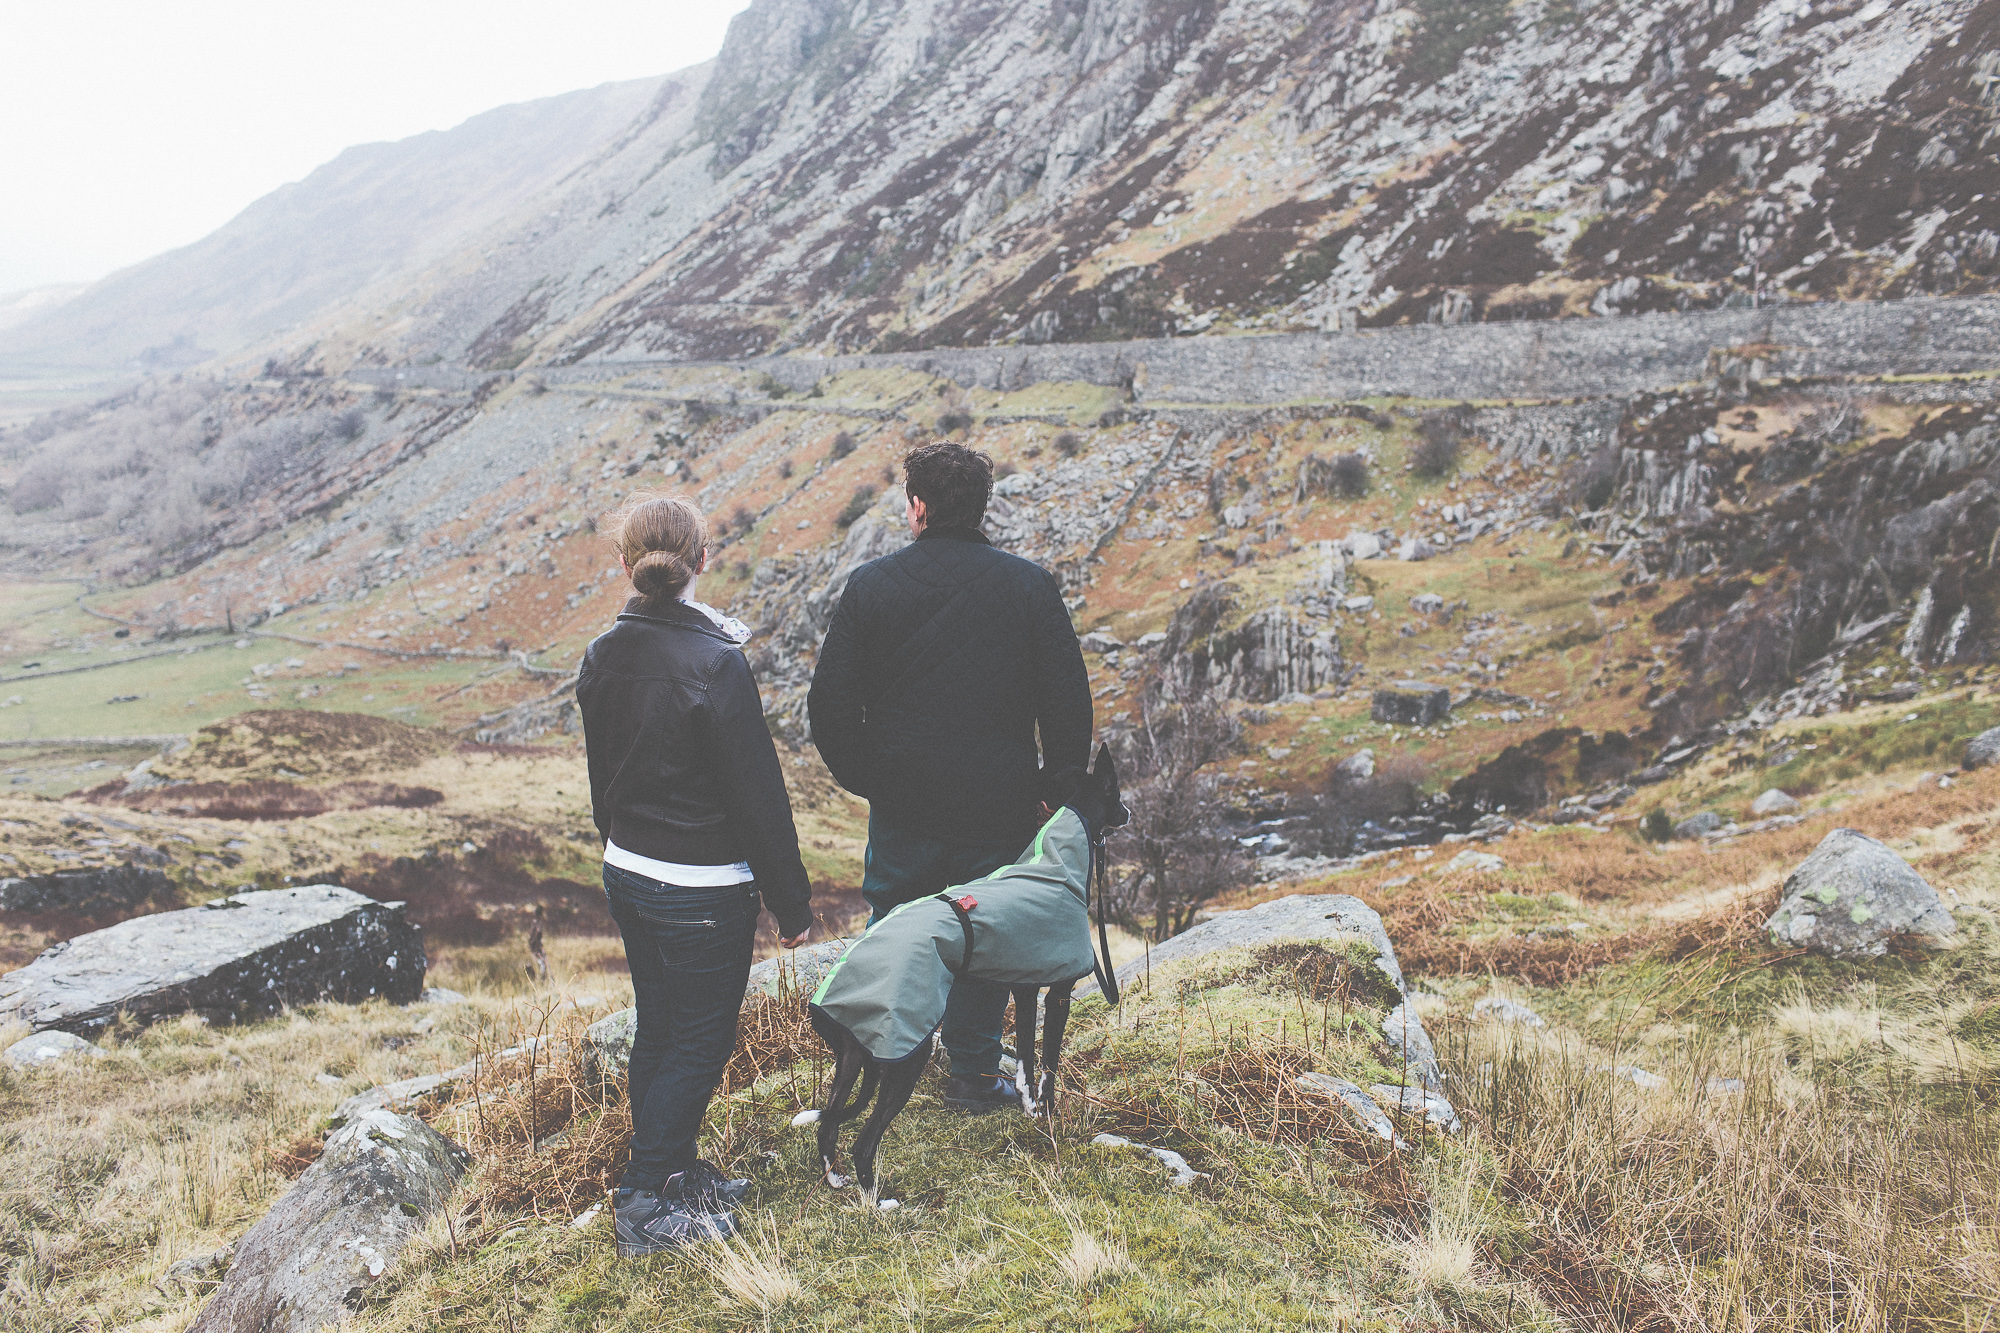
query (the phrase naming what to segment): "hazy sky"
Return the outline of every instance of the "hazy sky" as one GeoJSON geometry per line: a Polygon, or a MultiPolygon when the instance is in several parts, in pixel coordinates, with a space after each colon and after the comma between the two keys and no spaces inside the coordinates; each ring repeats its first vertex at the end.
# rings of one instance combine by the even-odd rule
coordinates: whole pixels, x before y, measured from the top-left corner
{"type": "Polygon", "coordinates": [[[0,293],[56,282],[83,281],[200,238],[269,190],[302,177],[345,147],[447,128],[494,107],[620,80],[662,74],[705,60],[719,49],[728,21],[748,0],[565,0],[561,4],[455,0],[292,0],[251,4],[229,0],[0,0],[0,221],[0,293]]]}

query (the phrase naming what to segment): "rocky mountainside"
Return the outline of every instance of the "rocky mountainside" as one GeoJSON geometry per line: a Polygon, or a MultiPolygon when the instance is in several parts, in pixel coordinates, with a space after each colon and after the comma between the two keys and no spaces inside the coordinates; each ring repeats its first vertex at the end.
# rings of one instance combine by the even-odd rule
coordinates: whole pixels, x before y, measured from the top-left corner
{"type": "Polygon", "coordinates": [[[1991,189],[2000,141],[2000,5],[1991,0],[1745,0],[1413,0],[1307,4],[1299,0],[1037,0],[1017,5],[759,0],[737,19],[709,82],[681,108],[656,108],[485,257],[429,276],[403,295],[406,322],[349,310],[315,331],[325,365],[443,358],[484,366],[1100,339],[1199,332],[1357,328],[1684,309],[1772,300],[1990,291],[2000,279],[2000,192],[1991,189]]]}
{"type": "Polygon", "coordinates": [[[669,81],[648,78],[490,110],[452,129],[348,149],[300,181],[278,188],[201,241],[130,267],[38,311],[0,310],[0,364],[10,375],[113,368],[167,369],[196,364],[283,331],[399,269],[450,253],[580,166],[638,115],[669,81]]]}

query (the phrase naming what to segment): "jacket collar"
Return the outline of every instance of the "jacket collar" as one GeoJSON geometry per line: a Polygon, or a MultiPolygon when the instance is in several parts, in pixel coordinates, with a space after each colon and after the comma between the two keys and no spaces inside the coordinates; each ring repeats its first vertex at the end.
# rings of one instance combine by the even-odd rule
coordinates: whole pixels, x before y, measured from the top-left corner
{"type": "Polygon", "coordinates": [[[937,539],[946,540],[968,541],[984,545],[991,544],[977,526],[965,525],[941,525],[933,524],[927,526],[917,537],[918,541],[937,539]]]}
{"type": "Polygon", "coordinates": [[[617,618],[649,621],[709,632],[732,643],[741,644],[750,637],[750,629],[739,621],[698,603],[691,603],[671,598],[650,598],[640,594],[629,599],[617,618]]]}

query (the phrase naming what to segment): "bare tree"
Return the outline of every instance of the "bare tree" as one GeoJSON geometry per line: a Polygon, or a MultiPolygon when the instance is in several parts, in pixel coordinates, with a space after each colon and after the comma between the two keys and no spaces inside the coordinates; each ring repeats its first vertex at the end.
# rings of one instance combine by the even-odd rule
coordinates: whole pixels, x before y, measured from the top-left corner
{"type": "Polygon", "coordinates": [[[1129,926],[1146,926],[1155,942],[1187,930],[1200,906],[1244,881],[1249,861],[1224,822],[1217,763],[1238,751],[1242,727],[1202,682],[1177,673],[1143,700],[1139,725],[1126,742],[1124,760],[1129,772],[1124,799],[1133,813],[1129,824],[1114,836],[1117,856],[1132,868],[1112,887],[1108,907],[1129,926]]]}

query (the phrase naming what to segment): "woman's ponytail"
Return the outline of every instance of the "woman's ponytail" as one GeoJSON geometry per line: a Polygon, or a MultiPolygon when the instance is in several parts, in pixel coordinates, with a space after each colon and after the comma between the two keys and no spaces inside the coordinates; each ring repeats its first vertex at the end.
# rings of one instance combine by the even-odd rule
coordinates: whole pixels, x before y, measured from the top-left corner
{"type": "Polygon", "coordinates": [[[663,497],[637,493],[629,499],[619,515],[615,542],[628,567],[636,591],[649,599],[678,597],[701,570],[706,544],[706,522],[698,506],[686,496],[663,497]]]}

